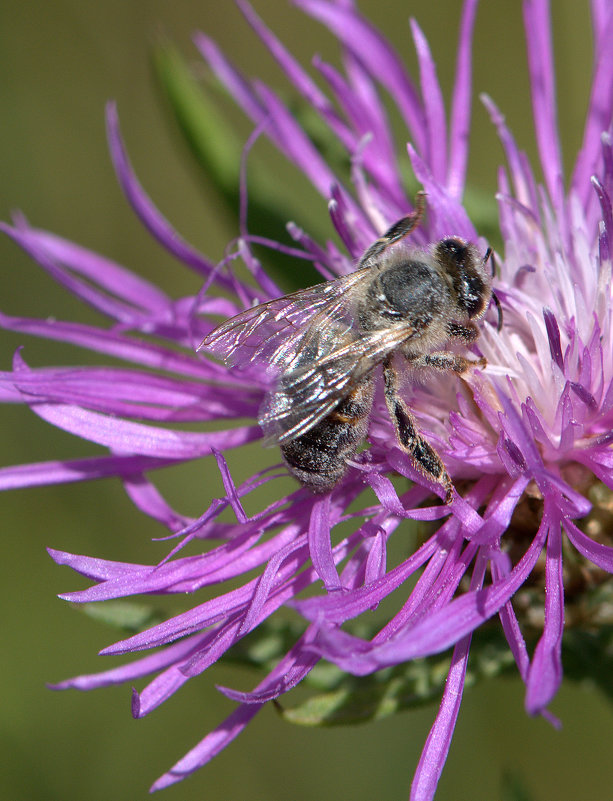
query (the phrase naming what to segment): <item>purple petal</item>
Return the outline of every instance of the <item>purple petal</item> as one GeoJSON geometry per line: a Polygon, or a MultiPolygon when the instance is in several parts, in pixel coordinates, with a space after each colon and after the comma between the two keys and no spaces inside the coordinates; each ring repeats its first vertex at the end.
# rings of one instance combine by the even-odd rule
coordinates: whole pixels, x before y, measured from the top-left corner
{"type": "Polygon", "coordinates": [[[186,677],[191,678],[199,675],[220,659],[237,641],[239,637],[240,621],[241,614],[229,616],[227,620],[211,630],[212,636],[206,647],[195,653],[180,665],[180,670],[186,677]]]}
{"type": "MultiPolygon", "coordinates": [[[[254,521],[251,525],[241,527],[240,534],[202,555],[172,560],[168,558],[159,565],[139,565],[109,562],[60,552],[63,563],[83,574],[102,582],[85,590],[63,593],[60,597],[78,603],[90,602],[147,593],[192,592],[205,586],[235,578],[278,558],[277,571],[267,588],[269,593],[272,586],[278,587],[279,583],[307,560],[305,537],[295,540],[296,525],[289,525],[269,540],[257,545],[263,534],[261,523],[254,521]],[[279,572],[281,565],[291,554],[295,554],[294,562],[279,572]]],[[[226,505],[214,500],[209,511],[176,535],[185,536],[192,531],[198,532],[206,522],[211,536],[217,533],[210,524],[211,519],[222,511],[226,505]]],[[[262,579],[250,583],[226,598],[229,610],[248,601],[253,605],[254,589],[262,579]]],[[[199,607],[201,614],[217,614],[218,606],[199,607]]],[[[268,523],[268,528],[274,528],[276,521],[274,517],[268,523]]],[[[175,619],[177,628],[181,631],[181,621],[175,619]]]]}
{"type": "MultiPolygon", "coordinates": [[[[198,588],[242,574],[266,560],[266,548],[261,549],[265,554],[258,554],[258,549],[253,547],[261,537],[261,531],[247,532],[202,555],[165,561],[158,565],[143,565],[96,559],[49,549],[51,555],[58,564],[67,565],[81,574],[101,582],[85,590],[60,594],[61,598],[77,603],[82,603],[143,594],[193,591],[193,582],[198,588]],[[239,557],[244,557],[244,561],[239,563],[239,557]]],[[[202,525],[202,518],[187,525],[187,531],[202,525]]]]}
{"type": "Polygon", "coordinates": [[[551,356],[562,372],[564,370],[564,365],[561,347],[560,334],[556,318],[549,308],[544,308],[543,313],[549,344],[551,356]]]}
{"type": "Polygon", "coordinates": [[[199,34],[195,40],[198,47],[210,66],[224,83],[236,101],[257,125],[264,125],[264,130],[287,157],[300,168],[324,197],[328,197],[332,186],[338,181],[316,149],[284,105],[272,90],[260,81],[256,83],[257,94],[208,37],[199,34]]]}
{"type": "Polygon", "coordinates": [[[243,110],[256,124],[260,124],[265,120],[266,114],[265,109],[248,82],[233,66],[218,47],[215,42],[201,32],[194,37],[194,43],[215,74],[224,85],[237,103],[243,110]]]}
{"type": "Polygon", "coordinates": [[[172,349],[107,330],[77,323],[61,322],[52,319],[40,320],[31,318],[13,317],[0,313],[0,327],[14,331],[57,341],[68,342],[95,352],[102,353],[127,361],[156,369],[173,372],[203,379],[214,376],[225,377],[228,382],[246,383],[238,373],[230,373],[227,369],[208,360],[199,360],[185,353],[179,353],[172,349]]]}
{"type": "Polygon", "coordinates": [[[408,144],[407,149],[416,178],[423,187],[428,197],[428,207],[435,219],[430,225],[432,239],[437,240],[449,235],[459,236],[470,241],[475,241],[477,237],[476,231],[464,209],[456,199],[451,197],[446,190],[434,177],[427,162],[420,157],[412,145],[408,144]]]}
{"type": "MultiPolygon", "coordinates": [[[[195,633],[205,627],[239,614],[244,615],[257,587],[257,579],[253,579],[236,589],[217,596],[206,602],[151,628],[103,649],[102,654],[116,654],[145,649],[167,644],[187,635],[195,633]]],[[[300,572],[306,561],[306,548],[304,554],[301,548],[293,559],[288,559],[278,572],[274,592],[270,593],[256,622],[260,622],[314,581],[316,575],[314,569],[300,572]]],[[[346,557],[348,550],[355,545],[356,536],[334,548],[335,559],[341,560],[346,557]]],[[[243,560],[234,570],[234,575],[242,574],[250,569],[250,565],[243,560]]],[[[149,572],[152,587],[159,571],[166,582],[162,567],[156,571],[149,572]]],[[[73,598],[76,594],[72,593],[63,596],[73,598]]],[[[169,562],[169,568],[173,570],[173,564],[169,562]]],[[[177,582],[174,586],[178,588],[182,586],[177,582]]],[[[104,595],[104,585],[102,585],[102,595],[104,595]]]]}
{"type": "Polygon", "coordinates": [[[569,382],[569,387],[584,404],[593,412],[597,410],[598,405],[593,395],[582,385],[576,382],[569,382]]]}
{"type": "Polygon", "coordinates": [[[422,620],[405,632],[376,647],[366,647],[357,655],[354,637],[349,648],[344,643],[341,631],[323,631],[318,651],[322,656],[333,661],[344,670],[361,675],[378,670],[382,667],[400,664],[415,658],[441,652],[471,632],[505,605],[530,574],[542,550],[547,533],[547,526],[541,523],[538,533],[522,558],[508,576],[496,584],[481,590],[468,592],[422,620]]]}
{"type": "Polygon", "coordinates": [[[167,294],[151,282],[109,259],[49,232],[27,226],[25,230],[33,243],[38,246],[52,258],[64,264],[72,270],[82,274],[105,289],[130,303],[154,313],[166,308],[171,301],[167,294]]]}
{"type": "Polygon", "coordinates": [[[377,30],[352,8],[345,8],[333,3],[321,2],[321,0],[294,0],[296,5],[328,27],[370,74],[388,89],[395,103],[404,117],[411,131],[412,138],[420,152],[424,152],[424,138],[425,122],[419,98],[409,78],[402,62],[387,40],[385,40],[377,30]]]}
{"type": "Polygon", "coordinates": [[[333,224],[346,249],[354,260],[358,259],[363,253],[368,245],[374,238],[371,233],[372,229],[367,220],[361,213],[357,215],[349,198],[340,186],[335,184],[331,189],[331,198],[328,204],[329,213],[333,224]]]}
{"type": "Polygon", "coordinates": [[[227,462],[221,453],[217,451],[213,451],[222,479],[230,505],[239,523],[245,523],[248,519],[240,501],[238,493],[228,467],[227,462]]]}
{"type": "Polygon", "coordinates": [[[610,130],[601,134],[601,141],[603,164],[602,177],[608,191],[610,192],[613,185],[613,144],[610,130]]]}
{"type": "MultiPolygon", "coordinates": [[[[530,663],[525,641],[511,601],[509,601],[499,610],[499,615],[507,641],[511,649],[520,674],[523,680],[527,681],[530,663]]],[[[493,580],[497,582],[510,573],[510,560],[507,554],[499,551],[493,553],[490,562],[493,580]]]]}
{"type": "Polygon", "coordinates": [[[613,38],[613,14],[609,6],[606,18],[601,20],[602,27],[595,31],[597,39],[594,55],[595,63],[582,146],[578,153],[571,184],[572,188],[578,195],[582,204],[587,205],[591,200],[591,194],[589,190],[589,182],[592,175],[596,170],[601,152],[601,134],[610,128],[613,111],[613,49],[611,45],[613,38]]]}
{"type": "Polygon", "coordinates": [[[411,788],[410,801],[431,801],[434,797],[439,780],[448,755],[462,699],[471,637],[467,636],[455,646],[442,700],[436,720],[429,734],[417,767],[411,788]]]}
{"type": "Polygon", "coordinates": [[[244,0],[238,0],[238,5],[248,21],[258,35],[262,40],[271,54],[278,62],[286,76],[301,93],[312,107],[316,109],[347,149],[353,150],[355,143],[355,137],[340,118],[330,102],[287,49],[280,41],[265,25],[249,3],[244,0]]]}
{"type": "Polygon", "coordinates": [[[478,0],[466,0],[463,7],[457,55],[449,133],[449,169],[446,183],[450,196],[460,199],[463,195],[468,157],[472,88],[472,40],[478,0]]]}
{"type": "Polygon", "coordinates": [[[289,235],[303,246],[305,250],[312,254],[315,260],[314,265],[323,276],[325,280],[331,280],[350,271],[350,267],[349,260],[341,256],[340,252],[336,251],[334,257],[316,242],[300,228],[293,223],[288,223],[287,228],[289,235]]]}
{"type": "Polygon", "coordinates": [[[493,100],[487,94],[481,94],[481,99],[498,131],[498,135],[502,143],[509,166],[515,194],[524,207],[533,215],[537,212],[538,206],[536,191],[532,174],[522,158],[522,154],[517,146],[515,140],[507,126],[503,115],[499,110],[493,100]]]}
{"type": "Polygon", "coordinates": [[[84,556],[49,548],[47,551],[56,564],[70,567],[80,574],[99,581],[108,581],[118,577],[130,576],[138,569],[153,569],[148,566],[114,561],[84,556]]]}
{"type": "Polygon", "coordinates": [[[606,27],[606,23],[609,17],[611,10],[609,0],[591,0],[590,4],[592,15],[592,22],[593,36],[596,41],[600,39],[602,32],[606,27]]]}
{"type": "Polygon", "coordinates": [[[372,539],[371,545],[369,549],[365,567],[364,578],[364,584],[369,584],[385,575],[386,569],[386,560],[387,556],[386,549],[386,539],[382,530],[379,530],[372,539]]]}
{"type": "Polygon", "coordinates": [[[317,656],[304,654],[299,661],[288,669],[275,683],[269,682],[269,686],[263,690],[248,692],[241,692],[217,685],[217,689],[230,699],[240,703],[253,704],[259,704],[274,700],[284,693],[288,692],[300,683],[310,672],[318,660],[317,656]]]}
{"type": "Polygon", "coordinates": [[[272,90],[260,82],[256,82],[257,91],[267,112],[267,125],[266,130],[272,137],[282,151],[301,171],[313,184],[324,197],[328,197],[332,187],[338,180],[286,107],[272,90]]]}
{"type": "MultiPolygon", "coordinates": [[[[420,575],[407,601],[402,607],[375,636],[372,641],[373,644],[380,644],[388,641],[405,628],[407,624],[420,618],[432,608],[432,601],[436,602],[436,588],[444,585],[449,564],[457,562],[457,557],[462,547],[462,539],[458,536],[459,528],[456,521],[451,521],[437,532],[438,548],[420,575]],[[445,528],[445,537],[441,536],[445,528]]],[[[453,585],[453,579],[448,583],[453,585]]],[[[452,587],[452,593],[456,587],[452,587]]]]}
{"type": "Polygon", "coordinates": [[[244,635],[253,629],[262,618],[264,605],[270,595],[273,585],[278,582],[278,573],[281,566],[286,559],[306,544],[306,537],[302,536],[278,551],[268,560],[266,567],[261,577],[257,580],[255,589],[247,611],[243,619],[239,634],[244,635]]]}
{"type": "Polygon", "coordinates": [[[235,710],[223,723],[210,733],[152,785],[150,792],[164,789],[184,779],[193,772],[202,767],[219,753],[240,734],[250,721],[261,710],[261,705],[242,705],[235,710]]]}
{"type": "Polygon", "coordinates": [[[0,372],[0,392],[3,400],[21,401],[31,404],[43,401],[73,404],[114,415],[165,422],[185,422],[256,416],[261,397],[259,392],[249,400],[249,393],[237,395],[236,391],[216,385],[182,381],[140,371],[117,368],[93,367],[45,368],[31,369],[17,356],[16,364],[20,369],[10,373],[0,372]]]}
{"type": "Polygon", "coordinates": [[[422,154],[430,169],[434,178],[440,183],[444,185],[447,175],[447,146],[446,137],[447,125],[444,104],[441,90],[436,73],[436,67],[427,40],[415,20],[411,18],[410,23],[418,60],[420,73],[421,91],[424,107],[426,130],[426,152],[422,154]]]}
{"type": "Polygon", "coordinates": [[[560,150],[555,92],[555,73],[553,63],[553,51],[551,37],[549,5],[548,0],[525,0],[523,5],[528,59],[531,79],[532,101],[535,130],[541,163],[550,197],[556,202],[560,199],[563,173],[560,150]]]}
{"type": "MultiPolygon", "coordinates": [[[[193,749],[174,765],[172,769],[155,782],[151,789],[152,791],[162,789],[181,780],[208,762],[229,744],[238,735],[261,708],[262,704],[243,704],[236,709],[224,722],[208,735],[193,749]]],[[[309,642],[313,633],[308,629],[303,636],[265,679],[255,688],[254,692],[266,692],[271,686],[275,686],[283,677],[299,660],[304,659],[303,655],[305,644],[309,642]]],[[[306,659],[310,661],[311,657],[307,655],[306,659]]]]}
{"type": "Polygon", "coordinates": [[[546,563],[545,621],[543,634],[537,644],[528,676],[527,689],[525,703],[527,711],[531,714],[540,713],[550,702],[557,691],[562,679],[561,648],[564,624],[562,544],[560,523],[558,519],[551,519],[546,503],[543,517],[549,527],[546,563]]]}
{"type": "Polygon", "coordinates": [[[373,80],[360,61],[347,52],[344,59],[346,72],[350,82],[350,86],[345,93],[339,85],[336,91],[338,101],[344,109],[344,102],[349,94],[356,113],[354,124],[361,134],[360,138],[365,166],[396,207],[394,218],[405,212],[407,205],[407,200],[399,170],[393,136],[385,109],[373,80]],[[366,138],[370,139],[366,146],[366,138]]]}
{"type": "MultiPolygon", "coordinates": [[[[471,636],[467,636],[455,646],[439,712],[434,725],[430,732],[420,759],[411,790],[411,801],[425,801],[433,797],[448,754],[461,702],[466,673],[466,669],[471,640],[471,636]]],[[[476,590],[482,588],[486,565],[486,559],[484,555],[478,558],[470,583],[470,590],[476,590]]]]}
{"type": "Polygon", "coordinates": [[[84,691],[131,682],[172,665],[179,659],[183,658],[197,647],[203,635],[187,639],[168,647],[163,650],[121,666],[99,673],[79,676],[56,683],[48,685],[50,689],[56,690],[75,689],[84,691]]]}
{"type": "Polygon", "coordinates": [[[513,482],[501,480],[497,487],[485,513],[483,526],[473,535],[464,535],[473,542],[480,545],[485,544],[491,545],[497,542],[508,528],[513,514],[529,482],[529,477],[522,475],[513,482]]]}
{"type": "Polygon", "coordinates": [[[500,423],[504,432],[517,452],[512,457],[520,467],[524,462],[533,475],[539,476],[543,474],[543,465],[541,457],[531,436],[522,419],[518,413],[514,403],[502,389],[498,387],[498,395],[504,410],[504,414],[499,414],[500,423]]]}
{"type": "Polygon", "coordinates": [[[580,530],[571,520],[565,519],[563,522],[567,534],[570,540],[577,550],[590,562],[609,573],[613,573],[613,548],[594,541],[580,530]]]}
{"type": "Polygon", "coordinates": [[[365,475],[368,484],[375,493],[382,507],[392,513],[404,517],[405,515],[405,509],[390,479],[378,472],[372,471],[368,471],[365,475]]]}
{"type": "Polygon", "coordinates": [[[36,231],[23,221],[18,229],[0,223],[0,228],[41,265],[50,276],[74,295],[95,309],[115,320],[134,326],[145,311],[170,314],[171,303],[169,298],[150,284],[112,262],[100,256],[45,232],[36,231]],[[87,282],[78,279],[70,270],[80,272],[88,278],[87,282]],[[100,291],[91,281],[95,282],[113,294],[100,291]],[[65,264],[69,270],[63,269],[65,264]]]}
{"type": "Polygon", "coordinates": [[[218,637],[218,630],[214,628],[207,631],[202,634],[194,636],[166,648],[162,649],[160,653],[164,654],[168,651],[172,651],[184,643],[190,643],[192,647],[177,653],[176,659],[169,663],[169,667],[157,676],[139,693],[134,692],[132,702],[132,713],[134,718],[142,718],[149,714],[158,707],[187,682],[191,676],[183,669],[193,656],[208,650],[218,637]]]}
{"type": "Polygon", "coordinates": [[[242,609],[253,592],[255,579],[241,587],[218,596],[147,630],[115,643],[101,650],[100,655],[119,654],[144,650],[163,645],[167,645],[188,635],[198,633],[204,628],[224,620],[232,622],[233,629],[221,632],[229,634],[230,641],[224,643],[224,651],[228,648],[235,636],[239,624],[236,620],[236,613],[242,609]]]}
{"type": "Polygon", "coordinates": [[[600,232],[599,237],[599,254],[601,264],[606,264],[610,260],[613,249],[613,217],[611,200],[606,190],[597,178],[592,176],[591,183],[597,194],[600,206],[603,224],[603,228],[600,232]]]}
{"type": "Polygon", "coordinates": [[[317,498],[313,504],[308,531],[308,543],[312,562],[315,569],[328,591],[337,590],[341,587],[340,581],[332,553],[331,542],[331,506],[330,495],[328,494],[321,498],[317,498]]]}
{"type": "Polygon", "coordinates": [[[214,450],[238,447],[261,437],[261,428],[255,426],[208,433],[177,431],[137,423],[110,417],[67,404],[55,404],[37,403],[31,408],[38,416],[57,427],[82,438],[103,445],[119,452],[182,460],[197,458],[211,454],[214,450]]]}
{"type": "Polygon", "coordinates": [[[359,150],[365,167],[378,183],[386,190],[394,201],[402,207],[406,206],[406,199],[398,178],[398,169],[385,113],[380,106],[374,88],[369,93],[367,85],[368,77],[352,59],[355,66],[351,71],[354,78],[352,87],[337,70],[320,59],[315,59],[315,64],[328,83],[341,107],[356,131],[347,147],[348,151],[355,159],[359,150]],[[363,77],[359,81],[358,70],[363,77]]]}
{"type": "Polygon", "coordinates": [[[0,468],[0,490],[19,489],[21,488],[87,481],[114,476],[130,476],[134,474],[168,466],[175,463],[175,459],[155,459],[147,456],[121,455],[111,455],[84,459],[51,461],[18,465],[0,468]]]}
{"type": "Polygon", "coordinates": [[[208,277],[214,274],[214,280],[225,288],[232,289],[231,281],[225,276],[215,272],[215,266],[184,241],[155,207],[143,190],[135,175],[129,162],[120,132],[117,110],[114,103],[108,103],[107,108],[107,132],[110,151],[117,176],[123,191],[135,212],[147,229],[158,242],[179,260],[200,274],[208,277]]]}
{"type": "Polygon", "coordinates": [[[311,599],[296,602],[295,606],[302,615],[311,620],[317,619],[320,615],[324,615],[326,620],[340,623],[357,616],[376,605],[383,598],[399,586],[433,555],[437,547],[436,539],[432,537],[407,560],[392,570],[384,577],[371,583],[366,587],[360,588],[349,593],[334,593],[323,598],[311,599]]]}

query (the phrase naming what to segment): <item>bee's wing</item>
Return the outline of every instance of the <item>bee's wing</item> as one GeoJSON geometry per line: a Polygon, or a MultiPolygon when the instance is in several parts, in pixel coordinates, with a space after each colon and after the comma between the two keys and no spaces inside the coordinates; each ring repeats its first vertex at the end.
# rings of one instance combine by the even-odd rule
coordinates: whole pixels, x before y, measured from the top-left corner
{"type": "Polygon", "coordinates": [[[204,338],[198,349],[205,349],[222,358],[230,365],[245,363],[251,361],[260,361],[280,366],[290,363],[306,331],[312,326],[324,327],[345,317],[350,318],[347,309],[348,295],[363,281],[369,277],[370,268],[363,268],[346,276],[308,288],[248,309],[220,325],[204,338]]]}
{"type": "Polygon", "coordinates": [[[352,332],[350,341],[346,335],[340,337],[341,343],[311,363],[282,374],[275,390],[267,400],[262,410],[259,421],[268,444],[287,442],[305,433],[322,420],[383,360],[398,347],[416,334],[415,329],[408,325],[403,325],[392,328],[358,335],[352,332]]]}

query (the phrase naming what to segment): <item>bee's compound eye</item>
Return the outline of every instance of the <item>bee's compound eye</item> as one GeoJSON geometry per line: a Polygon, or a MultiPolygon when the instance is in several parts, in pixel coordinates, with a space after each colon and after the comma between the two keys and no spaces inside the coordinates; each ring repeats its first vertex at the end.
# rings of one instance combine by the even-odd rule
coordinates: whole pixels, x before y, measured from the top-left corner
{"type": "Polygon", "coordinates": [[[485,288],[484,283],[480,276],[476,275],[463,275],[461,281],[461,285],[460,300],[470,319],[483,313],[485,306],[485,288]]]}

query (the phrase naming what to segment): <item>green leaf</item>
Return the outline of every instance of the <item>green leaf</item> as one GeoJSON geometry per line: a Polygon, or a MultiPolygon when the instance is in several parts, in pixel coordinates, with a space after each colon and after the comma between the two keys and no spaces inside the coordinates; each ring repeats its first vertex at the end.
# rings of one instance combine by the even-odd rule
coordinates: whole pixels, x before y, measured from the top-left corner
{"type": "Polygon", "coordinates": [[[252,632],[238,642],[222,657],[221,661],[227,664],[256,668],[262,671],[270,671],[278,662],[292,647],[304,632],[304,623],[283,621],[277,617],[263,622],[252,632]]]}
{"type": "Polygon", "coordinates": [[[524,781],[521,775],[515,771],[506,771],[502,778],[502,791],[501,793],[502,801],[533,801],[533,795],[527,789],[524,781]]]}
{"type": "MultiPolygon", "coordinates": [[[[288,721],[303,726],[327,726],[353,724],[385,717],[439,700],[446,680],[449,664],[449,653],[416,660],[401,666],[380,671],[370,676],[356,677],[346,674],[334,665],[321,660],[300,686],[311,691],[309,697],[293,706],[287,707],[277,704],[280,714],[288,721]]],[[[256,668],[260,671],[269,672],[295,643],[304,631],[304,625],[299,622],[268,620],[231,649],[221,660],[226,663],[256,668]]],[[[466,686],[472,686],[481,680],[504,675],[516,670],[514,660],[501,630],[496,627],[479,631],[474,637],[466,679],[466,686]]],[[[369,639],[375,634],[362,626],[357,629],[359,636],[369,639]]]]}
{"type": "Polygon", "coordinates": [[[81,604],[74,604],[77,608],[89,617],[121,630],[132,633],[137,633],[162,621],[164,618],[159,611],[147,605],[123,601],[104,601],[104,602],[81,604]]]}
{"type": "MultiPolygon", "coordinates": [[[[290,708],[280,708],[281,715],[290,722],[307,726],[325,726],[353,724],[387,717],[405,710],[422,706],[440,698],[443,690],[449,666],[449,655],[437,655],[424,659],[418,659],[400,667],[380,671],[370,676],[357,678],[339,673],[336,687],[329,691],[313,695],[305,701],[290,708]]],[[[514,668],[514,661],[504,637],[499,631],[485,631],[473,645],[465,686],[471,686],[482,679],[501,675],[514,668]]]]}
{"type": "Polygon", "coordinates": [[[444,683],[448,667],[448,660],[441,660],[435,665],[420,660],[412,663],[401,672],[397,670],[379,672],[373,676],[360,678],[344,677],[334,691],[314,695],[304,702],[281,711],[282,716],[290,722],[306,726],[327,726],[353,724],[387,717],[405,709],[423,705],[438,695],[444,683]]]}
{"type": "Polygon", "coordinates": [[[206,94],[177,49],[169,42],[163,41],[153,49],[153,63],[156,75],[181,131],[197,161],[222,194],[231,195],[237,191],[241,151],[241,145],[232,128],[226,122],[216,106],[206,94]]]}

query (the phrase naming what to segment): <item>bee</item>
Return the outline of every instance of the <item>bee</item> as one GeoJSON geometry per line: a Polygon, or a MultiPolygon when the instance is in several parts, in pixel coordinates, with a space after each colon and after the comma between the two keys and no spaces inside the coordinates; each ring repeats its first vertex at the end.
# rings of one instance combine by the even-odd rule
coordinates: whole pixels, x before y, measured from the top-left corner
{"type": "Polygon", "coordinates": [[[328,493],[342,480],[350,461],[366,437],[374,398],[376,366],[382,366],[385,403],[396,433],[397,442],[419,472],[442,487],[446,503],[452,502],[453,484],[439,455],[419,432],[413,415],[399,392],[399,377],[396,364],[401,358],[413,370],[451,371],[458,374],[487,365],[484,357],[473,361],[443,348],[454,339],[467,346],[475,342],[480,334],[476,322],[484,316],[492,297],[498,308],[500,329],[500,309],[486,266],[491,250],[482,257],[475,246],[455,236],[436,242],[427,252],[408,248],[401,242],[417,227],[424,213],[424,193],[418,193],[414,212],[400,219],[365,251],[354,272],[243,311],[208,334],[200,345],[233,365],[256,360],[273,366],[277,372],[276,385],[261,409],[259,421],[269,444],[278,444],[289,472],[314,493],[328,493]]]}

